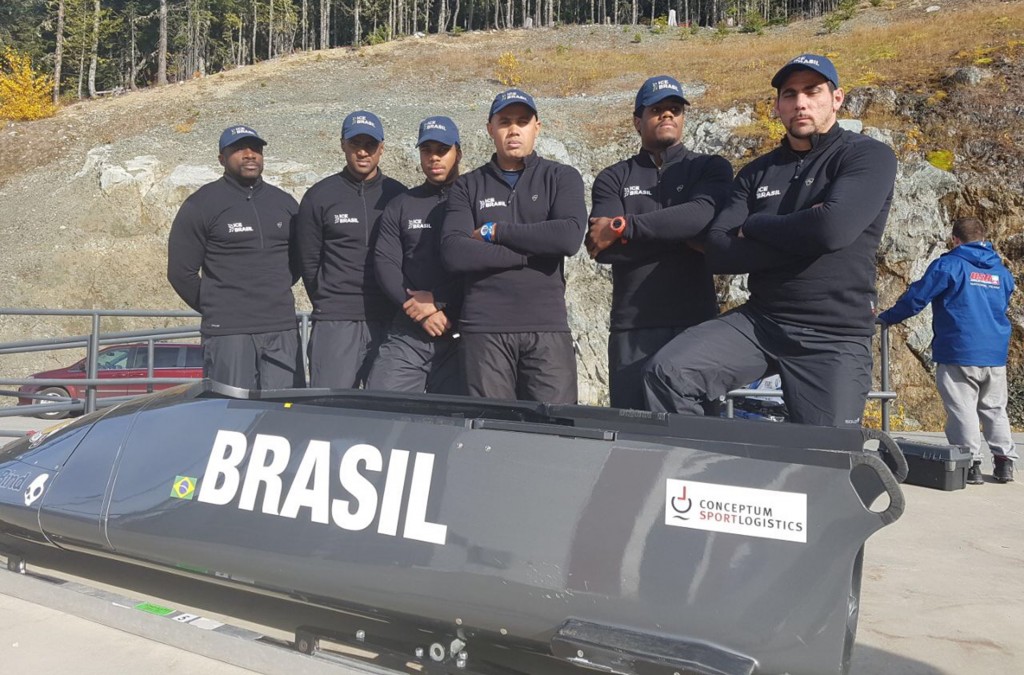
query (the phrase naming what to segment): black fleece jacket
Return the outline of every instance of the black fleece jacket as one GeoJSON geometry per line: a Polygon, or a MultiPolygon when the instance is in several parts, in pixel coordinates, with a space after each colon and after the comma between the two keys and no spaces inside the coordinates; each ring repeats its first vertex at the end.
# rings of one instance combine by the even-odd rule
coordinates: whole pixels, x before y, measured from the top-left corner
{"type": "Polygon", "coordinates": [[[294,298],[291,288],[298,278],[298,266],[292,233],[292,219],[298,208],[295,199],[280,189],[259,180],[251,187],[245,186],[226,174],[220,179],[202,187],[185,200],[173,221],[168,242],[167,278],[176,292],[188,306],[202,314],[201,333],[208,336],[257,333],[284,330],[296,327],[294,298]]]}
{"type": "Polygon", "coordinates": [[[579,249],[585,229],[586,209],[582,177],[574,168],[540,157],[534,153],[525,159],[525,168],[513,190],[502,176],[495,157],[487,164],[459,178],[451,188],[443,230],[441,254],[445,266],[452,273],[464,275],[465,293],[459,329],[465,333],[564,332],[569,330],[564,296],[565,286],[563,271],[564,257],[573,255],[579,249]],[[472,231],[488,222],[496,222],[496,233],[491,243],[472,239],[472,231]]]}
{"type": "Polygon", "coordinates": [[[382,292],[373,273],[371,244],[379,217],[388,203],[407,188],[379,171],[374,178],[364,181],[357,180],[345,169],[318,182],[308,190],[301,201],[295,223],[302,278],[313,307],[313,320],[360,320],[387,321],[393,315],[395,308],[382,292]]]}
{"type": "Polygon", "coordinates": [[[738,173],[731,198],[709,229],[706,256],[712,272],[732,274],[749,273],[749,307],[781,323],[808,327],[832,334],[871,335],[874,330],[876,255],[892,200],[897,161],[891,148],[866,136],[843,130],[836,123],[829,131],[813,138],[811,151],[796,154],[785,141],[773,151],[754,160],[738,173]]]}
{"type": "Polygon", "coordinates": [[[729,194],[732,184],[732,167],[723,157],[693,153],[680,143],[665,150],[660,169],[649,153],[642,150],[635,156],[608,167],[597,176],[592,191],[592,217],[626,216],[625,242],[617,242],[597,256],[598,262],[612,264],[613,290],[610,326],[612,330],[663,327],[689,327],[717,315],[718,307],[713,280],[702,254],[685,244],[703,233],[729,194]]]}
{"type": "Polygon", "coordinates": [[[432,292],[436,303],[443,303],[445,314],[451,322],[456,320],[462,299],[462,287],[457,277],[444,269],[440,257],[440,244],[449,188],[426,182],[403,193],[390,202],[381,216],[374,251],[374,270],[380,287],[391,302],[399,308],[409,298],[406,289],[432,292]]]}

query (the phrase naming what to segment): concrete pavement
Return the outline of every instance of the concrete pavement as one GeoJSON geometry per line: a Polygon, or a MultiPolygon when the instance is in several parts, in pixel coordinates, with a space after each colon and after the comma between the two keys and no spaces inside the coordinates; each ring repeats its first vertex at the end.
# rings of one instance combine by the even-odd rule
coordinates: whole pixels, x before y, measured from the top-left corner
{"type": "MultiPolygon", "coordinates": [[[[867,541],[861,593],[860,623],[851,668],[852,675],[1009,675],[1024,672],[1024,559],[1024,475],[1018,482],[1004,485],[992,482],[951,492],[904,485],[907,506],[902,518],[867,541]]],[[[105,620],[77,607],[77,601],[46,600],[54,594],[24,590],[21,577],[0,573],[0,660],[6,672],[62,672],[72,666],[77,673],[147,671],[155,674],[193,672],[229,675],[246,672],[292,672],[296,668],[248,652],[266,645],[241,645],[236,656],[222,646],[206,647],[186,634],[183,638],[148,622],[156,617],[134,617],[128,622],[105,620]]],[[[130,593],[186,611],[194,611],[258,631],[284,641],[291,637],[287,627],[318,621],[306,613],[323,611],[234,591],[116,563],[114,572],[100,570],[98,560],[96,570],[82,573],[86,583],[130,593]]],[[[60,560],[45,554],[34,562],[56,576],[75,579],[81,568],[62,570],[60,560]]],[[[943,441],[942,434],[895,433],[900,436],[943,441]]],[[[330,665],[334,672],[368,672],[363,669],[330,665]]],[[[1018,443],[1024,443],[1024,434],[1014,434],[1018,443]]]]}

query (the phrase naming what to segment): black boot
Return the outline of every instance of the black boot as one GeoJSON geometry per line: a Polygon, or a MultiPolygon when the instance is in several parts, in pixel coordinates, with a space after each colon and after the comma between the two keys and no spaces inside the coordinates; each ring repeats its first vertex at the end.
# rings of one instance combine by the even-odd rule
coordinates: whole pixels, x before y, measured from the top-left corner
{"type": "Polygon", "coordinates": [[[993,477],[997,482],[1002,483],[1013,482],[1013,461],[1009,459],[997,457],[994,463],[994,470],[993,477]]]}
{"type": "Polygon", "coordinates": [[[984,483],[980,461],[975,461],[969,468],[967,475],[966,482],[973,485],[980,485],[984,483]]]}

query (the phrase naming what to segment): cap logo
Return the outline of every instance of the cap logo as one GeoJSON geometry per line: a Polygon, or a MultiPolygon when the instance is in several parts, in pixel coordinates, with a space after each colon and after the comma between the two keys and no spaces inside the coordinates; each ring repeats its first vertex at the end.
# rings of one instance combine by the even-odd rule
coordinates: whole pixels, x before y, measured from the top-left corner
{"type": "Polygon", "coordinates": [[[376,124],[368,118],[360,115],[355,117],[352,121],[353,124],[358,124],[365,125],[376,128],[376,124]]]}
{"type": "Polygon", "coordinates": [[[254,133],[251,130],[244,126],[240,126],[231,129],[231,135],[250,135],[254,133]]]}
{"type": "Polygon", "coordinates": [[[797,63],[806,65],[810,65],[819,66],[820,64],[819,60],[817,59],[808,58],[804,56],[800,56],[793,59],[790,63],[797,63]]]}
{"type": "Polygon", "coordinates": [[[447,131],[447,127],[435,121],[431,120],[424,123],[424,130],[437,129],[435,130],[447,131]]]}
{"type": "Polygon", "coordinates": [[[676,85],[671,82],[667,80],[659,80],[651,83],[651,88],[652,92],[655,92],[666,89],[669,89],[673,91],[679,91],[679,89],[676,85]]]}
{"type": "Polygon", "coordinates": [[[503,96],[503,101],[515,100],[519,100],[526,101],[526,97],[522,95],[517,92],[511,91],[513,92],[506,92],[503,96]]]}

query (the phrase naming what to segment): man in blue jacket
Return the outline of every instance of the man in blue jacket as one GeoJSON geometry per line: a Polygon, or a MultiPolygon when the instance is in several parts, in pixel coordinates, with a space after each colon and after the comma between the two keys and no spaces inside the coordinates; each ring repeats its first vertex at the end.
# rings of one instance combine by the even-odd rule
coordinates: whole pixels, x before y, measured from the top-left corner
{"type": "Polygon", "coordinates": [[[1011,328],[1006,312],[1015,285],[1012,275],[1003,265],[999,256],[985,240],[987,234],[984,224],[976,218],[962,218],[954,223],[951,237],[954,248],[931,263],[921,279],[913,283],[893,307],[879,316],[879,322],[892,325],[915,315],[931,302],[933,311],[932,326],[933,330],[932,359],[937,365],[936,382],[947,416],[945,431],[949,443],[970,447],[974,462],[968,472],[967,483],[982,484],[979,421],[994,459],[994,479],[1002,484],[1013,480],[1013,463],[1018,459],[1006,411],[1007,401],[1006,365],[1011,328]]]}
{"type": "Polygon", "coordinates": [[[703,414],[706,405],[731,390],[771,373],[779,373],[791,421],[837,427],[859,427],[871,382],[871,338],[874,332],[876,254],[890,208],[897,164],[892,148],[870,138],[841,128],[836,117],[845,97],[834,65],[824,56],[803,53],[781,68],[770,82],[777,92],[775,110],[787,132],[779,147],[747,164],[738,174],[729,200],[709,228],[704,256],[710,271],[717,274],[748,274],[749,301],[725,315],[688,329],[663,348],[648,364],[644,372],[645,395],[651,410],[703,414]]]}

